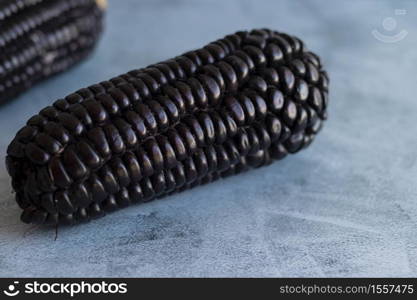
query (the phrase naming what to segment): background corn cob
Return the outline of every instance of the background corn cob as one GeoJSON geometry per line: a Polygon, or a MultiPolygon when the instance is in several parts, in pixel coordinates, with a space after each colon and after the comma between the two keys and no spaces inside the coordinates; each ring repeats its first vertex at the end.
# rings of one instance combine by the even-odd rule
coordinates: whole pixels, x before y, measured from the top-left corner
{"type": "Polygon", "coordinates": [[[94,0],[1,0],[0,5],[0,102],[7,100],[30,88],[35,83],[52,75],[63,71],[81,60],[91,52],[97,41],[102,29],[103,6],[94,0]]]}
{"type": "Polygon", "coordinates": [[[78,91],[44,109],[29,120],[9,146],[6,160],[18,204],[23,209],[22,218],[24,222],[42,224],[73,223],[101,216],[105,213],[131,204],[149,200],[247,170],[269,164],[309,145],[326,118],[328,78],[317,56],[307,51],[299,39],[285,34],[263,29],[229,35],[202,48],[140,70],[136,70],[78,91]]]}

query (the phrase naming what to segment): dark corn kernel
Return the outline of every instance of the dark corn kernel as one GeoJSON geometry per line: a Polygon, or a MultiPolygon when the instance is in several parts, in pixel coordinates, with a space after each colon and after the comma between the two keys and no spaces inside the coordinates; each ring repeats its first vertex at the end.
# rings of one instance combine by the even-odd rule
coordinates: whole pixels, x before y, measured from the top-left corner
{"type": "Polygon", "coordinates": [[[316,55],[308,52],[297,38],[269,30],[263,29],[229,35],[205,47],[143,69],[139,69],[78,91],[54,103],[29,120],[9,146],[6,162],[16,194],[16,200],[23,210],[22,220],[27,223],[50,224],[71,224],[90,220],[131,204],[144,202],[249,170],[270,164],[274,160],[279,160],[308,146],[320,129],[327,115],[328,95],[328,77],[316,55]]]}
{"type": "Polygon", "coordinates": [[[62,72],[83,59],[91,53],[102,31],[102,20],[104,9],[102,0],[7,0],[0,3],[0,103],[8,100],[27,90],[36,83],[58,73],[62,72]]]}

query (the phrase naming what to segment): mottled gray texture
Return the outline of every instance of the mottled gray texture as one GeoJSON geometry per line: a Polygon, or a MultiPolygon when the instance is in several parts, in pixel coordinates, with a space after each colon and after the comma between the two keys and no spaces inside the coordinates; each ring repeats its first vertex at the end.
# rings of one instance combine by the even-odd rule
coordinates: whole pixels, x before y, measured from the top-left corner
{"type": "Polygon", "coordinates": [[[0,108],[1,156],[5,156],[6,146],[26,119],[51,102],[83,86],[103,80],[133,68],[163,60],[237,30],[258,27],[268,27],[294,34],[303,39],[310,48],[322,56],[331,78],[331,94],[330,119],[311,148],[274,165],[147,204],[131,207],[85,225],[60,229],[58,240],[54,241],[54,230],[35,228],[19,222],[20,210],[14,202],[7,173],[2,161],[0,172],[0,276],[417,276],[417,163],[416,35],[417,30],[415,2],[387,1],[198,1],[168,0],[164,1],[110,0],[107,31],[95,55],[87,62],[65,74],[43,83],[15,101],[0,108]],[[382,19],[393,15],[396,8],[407,8],[407,16],[396,16],[399,28],[410,32],[404,40],[393,44],[382,43],[372,36],[371,31],[376,28],[383,32],[382,19]]]}

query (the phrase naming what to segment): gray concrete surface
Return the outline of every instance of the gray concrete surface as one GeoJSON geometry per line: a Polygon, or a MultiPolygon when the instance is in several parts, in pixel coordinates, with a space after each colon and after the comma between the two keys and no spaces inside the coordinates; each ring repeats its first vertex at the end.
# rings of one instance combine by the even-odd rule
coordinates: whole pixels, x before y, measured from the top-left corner
{"type": "Polygon", "coordinates": [[[26,119],[55,99],[82,87],[138,67],[145,66],[197,47],[235,30],[268,27],[294,34],[305,40],[309,48],[321,55],[331,77],[331,95],[330,118],[324,129],[311,148],[274,165],[147,204],[128,208],[86,225],[60,229],[57,242],[53,230],[32,227],[19,222],[20,210],[14,201],[7,173],[2,159],[0,170],[0,276],[292,276],[417,276],[417,134],[416,63],[417,5],[412,1],[284,1],[280,0],[260,1],[110,0],[106,34],[95,54],[90,60],[65,74],[43,83],[9,104],[0,108],[0,155],[4,157],[7,145],[26,119]],[[385,43],[378,40],[370,33],[375,29],[392,36],[405,29],[409,34],[397,43],[385,43]],[[393,16],[398,23],[396,29],[390,32],[383,28],[383,19],[393,16]],[[406,15],[395,15],[395,9],[406,9],[406,15]]]}

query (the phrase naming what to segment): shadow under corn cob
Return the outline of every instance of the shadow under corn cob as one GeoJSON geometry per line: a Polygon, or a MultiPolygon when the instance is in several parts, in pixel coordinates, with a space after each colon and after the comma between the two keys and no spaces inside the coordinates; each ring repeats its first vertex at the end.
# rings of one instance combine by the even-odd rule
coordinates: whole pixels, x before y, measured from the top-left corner
{"type": "Polygon", "coordinates": [[[8,148],[7,164],[18,203],[23,210],[22,220],[28,223],[49,224],[81,222],[132,204],[146,201],[212,181],[278,160],[309,145],[326,118],[328,78],[317,56],[305,50],[302,42],[294,37],[265,29],[229,35],[198,50],[189,52],[170,60],[122,75],[78,91],[56,102],[31,118],[19,132],[8,148]]]}
{"type": "Polygon", "coordinates": [[[0,5],[0,103],[10,99],[28,89],[36,83],[57,73],[64,71],[87,56],[93,49],[98,39],[102,29],[102,23],[103,7],[98,0],[1,0],[0,5]]]}

